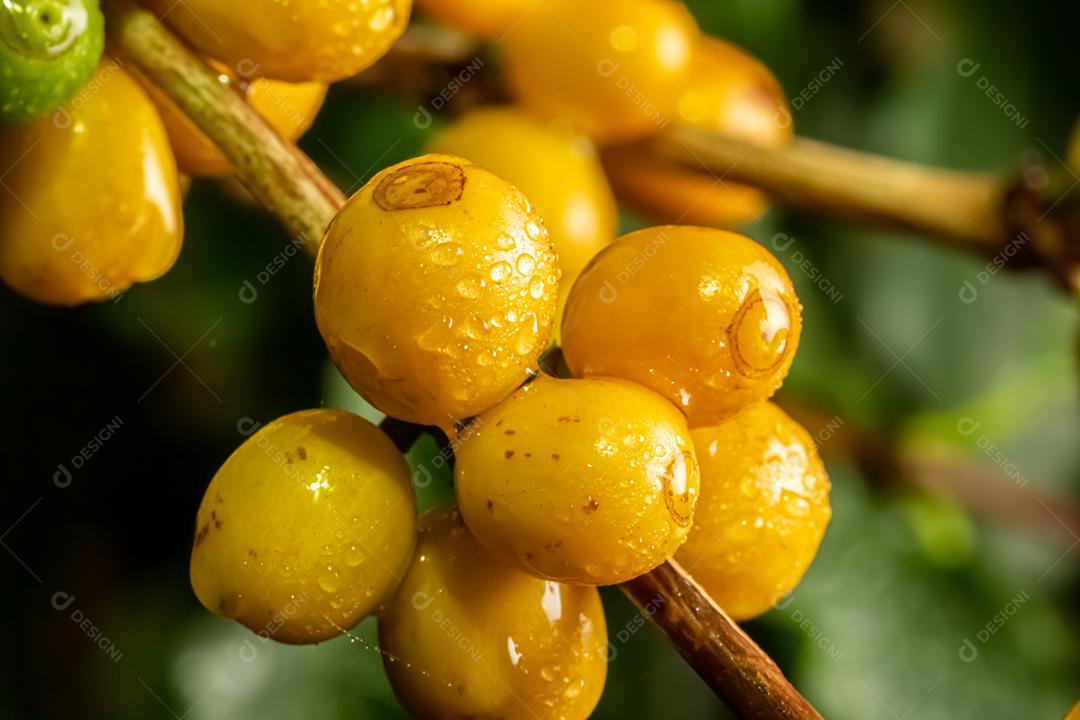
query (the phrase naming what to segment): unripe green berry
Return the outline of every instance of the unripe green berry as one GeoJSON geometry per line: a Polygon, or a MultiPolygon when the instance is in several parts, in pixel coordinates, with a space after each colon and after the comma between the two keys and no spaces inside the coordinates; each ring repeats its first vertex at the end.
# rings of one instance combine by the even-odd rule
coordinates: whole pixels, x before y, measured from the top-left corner
{"type": "Polygon", "coordinates": [[[97,0],[1,0],[0,5],[0,123],[9,124],[27,123],[53,112],[72,97],[92,76],[102,55],[104,44],[104,21],[97,0]]]}

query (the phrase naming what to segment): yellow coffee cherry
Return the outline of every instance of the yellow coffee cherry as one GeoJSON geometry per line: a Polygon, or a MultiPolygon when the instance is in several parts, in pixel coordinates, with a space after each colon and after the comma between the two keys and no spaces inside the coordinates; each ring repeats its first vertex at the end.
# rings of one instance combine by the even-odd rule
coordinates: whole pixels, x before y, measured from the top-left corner
{"type": "Polygon", "coordinates": [[[560,270],[546,230],[524,195],[504,180],[461,158],[431,153],[385,169],[351,197],[330,226],[315,264],[315,318],[334,362],[355,390],[387,415],[422,424],[438,424],[445,429],[498,403],[533,373],[550,333],[556,305],[560,270]]]}
{"type": "MultiPolygon", "coordinates": [[[[236,87],[244,93],[249,103],[285,139],[295,141],[310,127],[322,105],[327,89],[324,83],[289,83],[258,78],[247,84],[238,83],[236,74],[220,63],[210,62],[219,73],[218,79],[223,85],[236,87]]],[[[230,163],[207,136],[152,83],[144,83],[159,111],[180,170],[195,177],[225,177],[232,173],[230,163]]]]}
{"type": "Polygon", "coordinates": [[[544,5],[528,13],[503,39],[509,80],[515,93],[526,106],[543,115],[567,120],[575,127],[602,142],[634,139],[659,131],[671,117],[689,69],[698,34],[697,25],[681,2],[666,0],[545,0],[544,5]]]}
{"type": "Polygon", "coordinates": [[[352,76],[367,68],[384,54],[403,31],[409,20],[411,0],[329,0],[284,2],[280,0],[182,0],[143,0],[199,50],[229,66],[243,77],[261,76],[292,82],[332,82],[352,76]]]}
{"type": "Polygon", "coordinates": [[[585,720],[596,706],[604,686],[606,674],[607,635],[604,615],[597,588],[567,585],[532,577],[489,555],[468,532],[456,510],[438,507],[420,519],[418,547],[412,564],[398,592],[380,614],[379,633],[385,668],[397,697],[414,718],[502,718],[506,720],[534,720],[539,717],[568,720],[585,720]]]}
{"type": "Polygon", "coordinates": [[[736,620],[748,619],[767,611],[779,598],[795,587],[814,558],[830,519],[829,480],[811,436],[771,401],[751,408],[721,424],[691,431],[701,470],[701,494],[689,539],[676,553],[676,560],[697,580],[717,603],[736,620]]]}
{"type": "Polygon", "coordinates": [[[464,157],[511,183],[526,195],[544,221],[557,253],[564,283],[571,283],[592,257],[615,237],[618,218],[614,199],[593,145],[587,138],[551,124],[545,124],[512,107],[489,107],[470,111],[438,135],[430,146],[432,151],[464,157]]]}
{"type": "Polygon", "coordinates": [[[688,534],[699,487],[698,471],[685,419],[671,403],[644,387],[616,379],[559,380],[543,374],[500,405],[483,414],[464,432],[456,452],[455,483],[459,506],[469,528],[489,552],[511,560],[531,574],[547,579],[594,585],[619,583],[640,575],[670,558],[688,534]]]}
{"type": "Polygon", "coordinates": [[[1065,717],[1064,720],[1080,720],[1080,700],[1072,708],[1065,717]]]}
{"type": "MultiPolygon", "coordinates": [[[[677,103],[675,119],[682,124],[765,147],[778,147],[788,144],[793,136],[790,110],[780,84],[764,65],[740,48],[719,39],[708,39],[702,43],[695,55],[689,79],[677,103]]],[[[763,214],[767,207],[766,197],[758,190],[723,179],[718,182],[716,175],[702,168],[689,168],[643,153],[640,148],[616,147],[604,153],[605,165],[620,198],[652,218],[668,222],[727,227],[745,223],[763,214]]]]}
{"type": "Polygon", "coordinates": [[[608,375],[636,381],[664,395],[686,412],[691,428],[714,424],[770,397],[780,386],[794,358],[801,329],[801,307],[784,267],[765,249],[744,236],[720,230],[663,225],[622,236],[599,254],[580,276],[570,295],[563,320],[562,345],[568,365],[575,376],[608,375]]]}
{"type": "Polygon", "coordinates": [[[268,424],[246,440],[227,460],[210,483],[199,508],[190,567],[191,584],[202,605],[214,613],[236,620],[260,635],[287,643],[316,643],[345,632],[379,606],[403,576],[410,562],[415,539],[415,503],[405,461],[388,437],[368,421],[345,412],[324,409],[295,412],[268,424]]]}
{"type": "Polygon", "coordinates": [[[135,81],[112,59],[104,60],[92,81],[59,111],[31,124],[0,130],[0,169],[5,187],[0,192],[0,279],[20,293],[39,302],[66,305],[115,298],[135,283],[157,279],[172,266],[180,250],[183,229],[177,168],[162,125],[153,104],[135,81]]]}
{"type": "Polygon", "coordinates": [[[537,0],[417,0],[416,5],[426,16],[455,29],[484,38],[499,38],[514,28],[514,26],[537,6],[537,0]]]}

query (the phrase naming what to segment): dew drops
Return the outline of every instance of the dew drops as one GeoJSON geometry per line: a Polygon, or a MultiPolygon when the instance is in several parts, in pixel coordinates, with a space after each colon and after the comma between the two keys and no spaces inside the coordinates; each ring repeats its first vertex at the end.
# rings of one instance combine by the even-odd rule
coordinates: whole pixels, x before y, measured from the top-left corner
{"type": "Polygon", "coordinates": [[[457,243],[451,242],[446,242],[438,245],[431,251],[431,258],[434,263],[443,267],[451,267],[457,264],[463,255],[463,249],[457,243]]]}
{"type": "Polygon", "coordinates": [[[516,266],[519,273],[525,276],[530,276],[534,271],[536,264],[534,257],[531,254],[526,253],[519,256],[516,263],[516,266]]]}
{"type": "Polygon", "coordinates": [[[529,221],[525,227],[525,232],[530,239],[534,241],[539,241],[543,239],[545,234],[543,228],[534,221],[529,221]]]}
{"type": "Polygon", "coordinates": [[[456,286],[457,291],[460,296],[467,299],[475,299],[479,297],[481,293],[483,282],[476,276],[470,275],[460,279],[456,286]]]}
{"type": "Polygon", "coordinates": [[[326,593],[336,593],[341,587],[341,579],[339,574],[335,571],[332,571],[327,574],[319,578],[319,585],[326,593]]]}
{"type": "Polygon", "coordinates": [[[493,281],[498,282],[503,282],[509,278],[512,273],[512,269],[508,262],[500,261],[493,266],[490,271],[490,276],[493,281]]]}

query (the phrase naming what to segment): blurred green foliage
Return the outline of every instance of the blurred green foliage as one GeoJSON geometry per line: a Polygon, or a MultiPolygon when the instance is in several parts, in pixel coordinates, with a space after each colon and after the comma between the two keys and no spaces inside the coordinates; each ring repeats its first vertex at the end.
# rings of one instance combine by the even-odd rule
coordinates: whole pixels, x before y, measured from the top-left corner
{"type": "MultiPolygon", "coordinates": [[[[370,620],[348,637],[307,649],[274,645],[203,611],[187,586],[187,557],[195,508],[214,469],[241,440],[236,423],[245,417],[263,421],[319,402],[369,413],[327,363],[309,305],[311,262],[299,254],[268,272],[289,241],[271,220],[230,187],[196,183],[186,205],[186,247],[175,269],[162,281],[132,290],[118,303],[67,311],[38,307],[4,292],[0,316],[7,333],[2,371],[8,406],[3,434],[9,492],[3,515],[0,602],[8,631],[0,674],[0,716],[15,718],[304,718],[320,720],[402,717],[383,675],[370,620]],[[114,415],[125,424],[61,489],[52,474],[114,415]],[[78,607],[123,654],[111,662],[69,615],[78,607]],[[57,591],[75,596],[74,607],[57,611],[51,603],[57,591]],[[258,291],[254,303],[239,299],[246,282],[258,291]]],[[[1080,552],[973,514],[948,501],[882,485],[853,463],[832,460],[835,516],[818,558],[791,599],[747,627],[827,718],[1059,718],[1080,696],[1080,552]]],[[[985,264],[915,240],[778,209],[746,231],[767,246],[778,232],[796,239],[779,257],[788,266],[805,306],[803,345],[780,401],[814,405],[846,426],[941,446],[992,474],[1006,471],[956,424],[970,418],[1039,494],[1080,495],[1075,308],[1040,275],[1001,274],[978,286],[977,302],[962,303],[958,292],[985,264]],[[809,262],[843,297],[834,303],[799,269],[809,262]]],[[[1073,2],[880,1],[696,0],[690,4],[707,30],[745,45],[774,69],[792,98],[800,96],[835,58],[843,64],[794,114],[799,133],[889,155],[958,168],[1008,169],[1026,148],[1060,154],[1080,100],[1074,37],[1080,10],[1073,2]],[[1020,129],[976,85],[986,76],[1029,121],[1020,129]],[[977,75],[965,78],[955,68],[965,58],[981,64],[977,75]]],[[[598,718],[700,718],[726,716],[709,691],[614,589],[604,593],[614,657],[598,718]]],[[[353,86],[338,86],[303,146],[341,187],[353,189],[384,166],[418,153],[430,131],[412,124],[416,104],[353,86]]],[[[437,467],[420,493],[423,506],[451,496],[449,473],[437,467]]],[[[431,467],[439,448],[428,438],[409,455],[413,467],[431,467]]]]}

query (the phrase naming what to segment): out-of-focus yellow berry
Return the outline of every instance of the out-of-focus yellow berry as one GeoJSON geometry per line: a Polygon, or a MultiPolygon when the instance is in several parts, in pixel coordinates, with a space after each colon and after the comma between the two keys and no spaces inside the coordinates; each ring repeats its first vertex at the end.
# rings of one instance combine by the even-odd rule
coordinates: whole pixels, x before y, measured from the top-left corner
{"type": "Polygon", "coordinates": [[[559,272],[547,230],[523,194],[497,176],[461,158],[433,153],[401,163],[379,173],[347,202],[328,230],[316,262],[315,305],[317,323],[334,362],[353,388],[384,413],[401,419],[451,429],[454,423],[482,412],[506,397],[532,374],[549,337],[556,307],[559,272]]]}
{"type": "Polygon", "coordinates": [[[283,2],[279,0],[182,0],[143,0],[199,50],[229,66],[242,77],[262,76],[293,82],[319,81],[331,82],[355,75],[378,60],[402,33],[409,20],[411,0],[331,0],[283,2]]]}
{"type": "Polygon", "coordinates": [[[735,620],[749,619],[768,610],[779,598],[795,587],[814,558],[830,519],[829,480],[811,436],[772,402],[764,402],[719,425],[696,429],[691,432],[701,468],[701,494],[689,539],[677,552],[676,559],[735,620]]]}
{"type": "Polygon", "coordinates": [[[509,31],[530,12],[537,7],[537,0],[417,0],[416,5],[424,14],[441,23],[469,34],[487,38],[498,38],[509,31]]]}
{"type": "Polygon", "coordinates": [[[698,40],[698,27],[682,3],[664,0],[546,0],[518,23],[503,39],[510,83],[523,104],[545,116],[566,119],[576,128],[602,142],[635,139],[659,131],[671,119],[698,40]]]}
{"type": "Polygon", "coordinates": [[[1065,717],[1064,720],[1080,720],[1080,700],[1072,708],[1065,717]]]}
{"type": "MultiPolygon", "coordinates": [[[[734,45],[718,39],[706,39],[696,52],[689,80],[677,103],[675,118],[682,124],[765,147],[779,147],[789,143],[793,136],[791,116],[782,88],[769,70],[756,59],[734,45]]],[[[618,195],[629,204],[652,218],[660,221],[711,226],[732,226],[747,222],[763,214],[767,206],[766,196],[758,190],[722,179],[704,168],[689,168],[643,153],[640,148],[614,147],[604,153],[604,162],[618,195]]]]}
{"type": "Polygon", "coordinates": [[[511,183],[525,194],[543,219],[557,253],[564,283],[571,283],[592,257],[615,237],[618,218],[614,199],[593,145],[587,138],[551,124],[545,124],[511,107],[491,107],[471,111],[441,133],[432,143],[431,151],[464,157],[511,183]]]}
{"type": "Polygon", "coordinates": [[[104,60],[93,79],[73,100],[55,113],[32,124],[0,130],[0,173],[6,187],[0,194],[0,278],[13,289],[40,302],[69,305],[117,297],[134,283],[157,279],[172,266],[180,250],[183,229],[177,167],[156,109],[137,83],[111,59],[104,60]]]}
{"type": "Polygon", "coordinates": [[[380,643],[388,676],[399,700],[415,718],[502,718],[506,720],[534,720],[538,717],[568,720],[586,719],[597,704],[605,684],[607,644],[605,619],[597,589],[534,578],[488,554],[467,531],[455,509],[434,509],[421,518],[418,545],[414,560],[398,592],[380,615],[380,643]]]}
{"type": "Polygon", "coordinates": [[[308,410],[287,415],[263,427],[232,454],[211,481],[198,512],[190,569],[192,587],[203,606],[217,614],[234,619],[262,636],[288,643],[317,643],[348,630],[379,606],[405,573],[415,542],[415,504],[406,463],[391,441],[378,428],[358,416],[334,410],[308,410]]]}
{"type": "Polygon", "coordinates": [[[559,380],[543,375],[482,416],[463,434],[456,453],[455,482],[459,506],[469,528],[488,551],[511,560],[530,573],[548,579],[585,584],[614,584],[636,577],[670,558],[688,534],[699,485],[698,471],[685,419],[672,404],[646,388],[617,379],[559,380]]]}
{"type": "Polygon", "coordinates": [[[780,386],[794,358],[801,329],[801,308],[786,271],[767,250],[744,236],[720,230],[663,225],[622,236],[599,254],[580,276],[570,295],[563,320],[562,342],[566,361],[575,376],[615,376],[638,382],[664,395],[686,412],[691,428],[714,424],[770,397],[780,386]]]}
{"type": "MultiPolygon", "coordinates": [[[[243,91],[249,103],[285,139],[295,141],[310,127],[322,105],[328,87],[322,83],[289,83],[258,78],[243,86],[237,82],[236,74],[220,63],[210,62],[219,73],[218,79],[226,86],[236,86],[243,91]]],[[[160,113],[180,170],[196,177],[224,177],[231,173],[230,163],[212,142],[179,108],[151,83],[143,83],[160,113]]]]}

